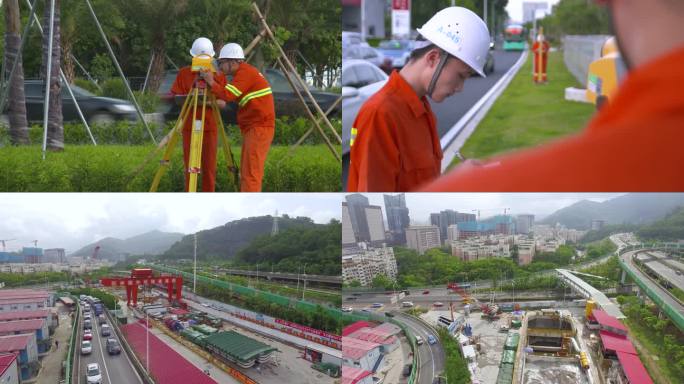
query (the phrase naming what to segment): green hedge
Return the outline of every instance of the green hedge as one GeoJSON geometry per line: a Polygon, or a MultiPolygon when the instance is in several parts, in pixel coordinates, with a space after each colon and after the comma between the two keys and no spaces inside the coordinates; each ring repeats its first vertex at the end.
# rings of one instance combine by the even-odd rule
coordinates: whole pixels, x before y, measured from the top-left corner
{"type": "MultiPolygon", "coordinates": [[[[161,152],[133,179],[131,174],[153,150],[154,146],[67,146],[64,152],[48,153],[46,160],[42,160],[40,146],[10,147],[0,148],[0,191],[15,192],[115,192],[148,190],[161,157],[161,152]]],[[[341,191],[341,167],[324,145],[313,146],[302,146],[295,150],[292,156],[286,157],[290,147],[272,146],[267,159],[263,187],[263,191],[274,192],[341,191]]],[[[182,168],[182,151],[179,144],[172,159],[171,166],[160,182],[159,192],[183,191],[184,183],[182,168]]],[[[219,150],[216,181],[217,191],[234,191],[234,187],[228,180],[223,153],[219,150]]],[[[239,164],[240,147],[233,147],[234,157],[239,164]]]]}
{"type": "MultiPolygon", "coordinates": [[[[112,124],[91,126],[91,131],[98,144],[112,144],[147,145],[151,143],[149,134],[142,123],[133,123],[126,121],[120,121],[112,124]]],[[[284,117],[276,120],[276,126],[273,144],[280,145],[291,145],[297,142],[308,129],[314,125],[306,118],[292,118],[284,117]]],[[[92,143],[82,123],[64,123],[64,140],[66,145],[82,144],[87,145],[92,143]]],[[[170,122],[164,125],[148,124],[157,141],[161,140],[172,128],[175,122],[170,122]]],[[[29,128],[29,135],[31,143],[42,144],[43,130],[42,125],[34,124],[29,128]]],[[[234,145],[242,144],[242,137],[237,126],[232,125],[227,127],[227,131],[230,142],[234,145]]],[[[317,130],[302,143],[306,145],[325,144],[317,130]]],[[[9,132],[6,128],[0,127],[0,147],[10,145],[9,132]]],[[[330,121],[340,135],[341,129],[341,120],[330,121]]],[[[331,143],[336,143],[328,127],[322,126],[331,143]]]]}

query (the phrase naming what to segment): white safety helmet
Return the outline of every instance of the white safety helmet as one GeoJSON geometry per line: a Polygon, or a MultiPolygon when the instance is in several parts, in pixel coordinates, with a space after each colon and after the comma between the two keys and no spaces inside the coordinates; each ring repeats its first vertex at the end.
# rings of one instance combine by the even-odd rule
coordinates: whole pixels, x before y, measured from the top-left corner
{"type": "Polygon", "coordinates": [[[204,37],[200,37],[195,40],[192,45],[190,52],[190,54],[194,57],[201,55],[206,55],[214,57],[215,53],[213,46],[213,44],[209,39],[204,37]]]}
{"type": "Polygon", "coordinates": [[[219,59],[239,59],[244,60],[245,58],[244,53],[242,48],[239,44],[235,43],[229,43],[224,45],[219,54],[219,59]]]}
{"type": "Polygon", "coordinates": [[[465,63],[481,76],[485,78],[484,68],[490,43],[489,31],[485,23],[478,15],[466,8],[460,7],[448,7],[438,12],[420,28],[416,29],[424,38],[451,55],[456,57],[465,63]]]}

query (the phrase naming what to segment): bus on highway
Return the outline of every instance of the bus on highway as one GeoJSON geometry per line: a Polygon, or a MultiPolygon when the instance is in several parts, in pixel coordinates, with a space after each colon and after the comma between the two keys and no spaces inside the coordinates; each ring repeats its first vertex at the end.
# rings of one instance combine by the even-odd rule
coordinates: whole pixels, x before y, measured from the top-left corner
{"type": "Polygon", "coordinates": [[[513,51],[517,50],[520,51],[525,49],[525,37],[524,30],[523,26],[516,24],[511,24],[506,27],[504,31],[504,42],[503,47],[505,51],[513,51]]]}

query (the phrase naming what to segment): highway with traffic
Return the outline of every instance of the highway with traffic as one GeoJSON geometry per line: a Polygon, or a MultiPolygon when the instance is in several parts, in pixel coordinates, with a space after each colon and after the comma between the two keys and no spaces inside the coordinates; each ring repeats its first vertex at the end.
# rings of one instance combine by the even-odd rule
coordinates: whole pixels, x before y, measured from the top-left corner
{"type": "Polygon", "coordinates": [[[418,384],[432,384],[434,378],[443,372],[445,367],[445,354],[437,334],[433,328],[412,316],[404,314],[400,312],[392,312],[396,319],[406,326],[414,336],[420,336],[422,340],[421,344],[417,345],[418,361],[419,366],[418,375],[415,382],[418,384]],[[429,343],[430,335],[437,341],[434,343],[429,343]]]}
{"type": "MultiPolygon", "coordinates": [[[[122,348],[120,353],[111,355],[107,352],[106,345],[106,339],[114,338],[120,346],[120,341],[113,329],[110,336],[102,336],[102,327],[98,322],[96,316],[91,315],[92,334],[91,347],[91,352],[84,354],[82,350],[82,344],[84,333],[84,315],[86,312],[82,311],[78,326],[77,337],[75,341],[77,345],[74,356],[74,362],[73,366],[74,378],[72,382],[76,384],[88,384],[92,382],[98,382],[93,380],[88,381],[86,375],[88,365],[94,363],[98,364],[101,377],[101,384],[131,384],[142,383],[141,379],[136,372],[129,358],[122,348]]],[[[108,319],[107,324],[112,327],[108,319]]]]}

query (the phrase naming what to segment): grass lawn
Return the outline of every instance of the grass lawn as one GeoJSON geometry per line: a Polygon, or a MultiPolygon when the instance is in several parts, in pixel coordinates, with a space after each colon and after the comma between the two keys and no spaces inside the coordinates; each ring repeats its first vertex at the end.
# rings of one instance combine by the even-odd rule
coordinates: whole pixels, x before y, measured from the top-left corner
{"type": "MultiPolygon", "coordinates": [[[[562,51],[550,52],[548,67],[548,85],[535,85],[532,80],[532,59],[533,55],[529,54],[527,61],[495,103],[462,148],[461,153],[467,158],[485,158],[515,149],[533,146],[566,135],[580,131],[591,118],[595,110],[594,105],[564,100],[564,88],[569,87],[582,87],[564,66],[562,51]]],[[[451,165],[457,164],[459,160],[455,159],[451,165]]]]}
{"type": "MultiPolygon", "coordinates": [[[[135,178],[134,172],[155,147],[148,145],[97,145],[70,145],[62,152],[47,153],[46,160],[42,160],[40,145],[0,148],[0,191],[9,192],[139,192],[148,191],[161,158],[161,150],[135,178]]],[[[266,163],[262,190],[272,192],[335,192],[341,190],[341,167],[325,145],[306,145],[298,147],[291,156],[287,156],[291,147],[274,145],[270,149],[266,163]]],[[[178,192],[184,189],[182,150],[179,145],[172,158],[171,165],[162,179],[158,191],[163,192],[178,192]]],[[[235,188],[228,178],[223,153],[219,149],[216,180],[216,191],[232,192],[235,188]]],[[[240,147],[232,147],[236,162],[240,162],[240,147]]]]}

